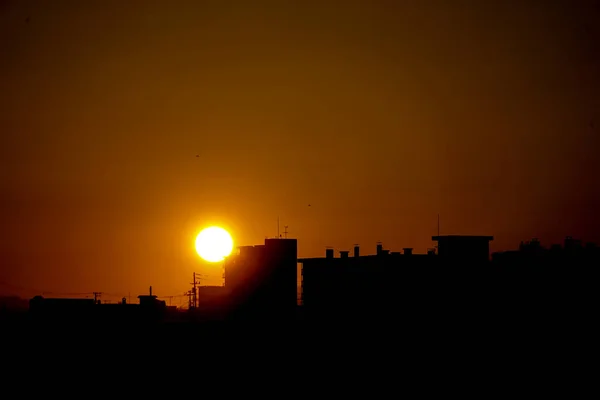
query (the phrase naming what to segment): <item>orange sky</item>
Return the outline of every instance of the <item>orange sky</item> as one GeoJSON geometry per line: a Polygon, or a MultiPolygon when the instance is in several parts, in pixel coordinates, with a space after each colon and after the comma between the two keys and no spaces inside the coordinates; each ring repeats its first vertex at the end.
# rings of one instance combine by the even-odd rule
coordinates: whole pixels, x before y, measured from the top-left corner
{"type": "Polygon", "coordinates": [[[598,242],[596,204],[600,204],[597,156],[600,94],[600,13],[592,1],[467,1],[273,1],[269,2],[175,1],[0,1],[0,266],[0,281],[43,291],[141,293],[152,283],[157,294],[179,294],[188,289],[192,270],[219,277],[214,267],[203,265],[194,252],[194,236],[207,221],[229,226],[237,244],[258,244],[277,233],[277,216],[299,242],[300,256],[322,256],[325,246],[350,249],[355,242],[372,254],[379,239],[390,249],[411,248],[424,253],[436,231],[436,214],[441,213],[442,233],[495,235],[492,250],[512,248],[535,235],[546,243],[571,235],[598,242]]]}

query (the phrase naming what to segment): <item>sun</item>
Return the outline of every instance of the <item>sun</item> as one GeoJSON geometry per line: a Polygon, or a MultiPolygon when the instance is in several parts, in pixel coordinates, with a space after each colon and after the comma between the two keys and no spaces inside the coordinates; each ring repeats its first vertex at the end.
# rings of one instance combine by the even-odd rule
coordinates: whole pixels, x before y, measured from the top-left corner
{"type": "Polygon", "coordinates": [[[196,238],[195,245],[196,250],[199,256],[206,261],[211,262],[219,262],[224,260],[224,258],[230,255],[233,249],[233,241],[231,236],[225,229],[218,227],[208,227],[201,231],[196,238]]]}

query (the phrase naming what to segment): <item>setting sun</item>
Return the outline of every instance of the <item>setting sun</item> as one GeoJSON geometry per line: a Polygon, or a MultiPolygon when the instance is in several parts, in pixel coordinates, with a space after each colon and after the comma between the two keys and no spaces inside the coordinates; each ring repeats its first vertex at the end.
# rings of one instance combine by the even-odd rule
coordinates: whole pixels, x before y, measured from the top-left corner
{"type": "Polygon", "coordinates": [[[233,241],[231,236],[225,229],[218,227],[210,227],[201,231],[197,236],[195,244],[196,250],[199,256],[206,261],[211,262],[217,262],[221,261],[231,253],[233,249],[233,241]]]}

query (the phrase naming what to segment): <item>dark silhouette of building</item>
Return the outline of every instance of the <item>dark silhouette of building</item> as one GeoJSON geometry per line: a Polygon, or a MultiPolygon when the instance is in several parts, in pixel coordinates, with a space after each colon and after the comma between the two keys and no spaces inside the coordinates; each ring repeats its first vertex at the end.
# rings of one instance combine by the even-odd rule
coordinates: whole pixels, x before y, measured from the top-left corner
{"type": "Polygon", "coordinates": [[[326,249],[325,258],[300,258],[302,282],[302,302],[305,314],[328,318],[339,316],[346,317],[367,316],[388,319],[410,314],[415,315],[426,309],[430,316],[451,305],[458,307],[464,306],[459,302],[466,302],[466,291],[474,292],[471,282],[474,278],[471,266],[483,271],[489,266],[489,246],[490,236],[434,236],[433,240],[438,241],[439,254],[429,250],[426,254],[415,254],[412,248],[403,248],[401,252],[391,252],[383,247],[383,243],[377,243],[374,255],[361,256],[359,246],[354,247],[354,257],[349,257],[349,251],[340,251],[340,257],[335,258],[333,249],[326,249]]]}
{"type": "Polygon", "coordinates": [[[83,298],[45,298],[41,296],[36,296],[30,300],[29,311],[32,321],[47,324],[61,323],[66,324],[77,324],[90,322],[108,324],[138,324],[164,321],[167,315],[167,307],[164,301],[158,300],[157,296],[152,295],[152,289],[150,286],[150,294],[138,296],[139,304],[128,304],[124,297],[120,303],[103,303],[99,300],[83,298]]]}
{"type": "Polygon", "coordinates": [[[326,249],[326,257],[300,259],[302,283],[301,287],[303,312],[307,318],[315,317],[330,321],[340,318],[390,318],[390,314],[397,310],[396,305],[413,301],[407,294],[410,289],[407,284],[414,285],[409,277],[417,272],[425,272],[435,268],[435,256],[415,254],[410,250],[403,252],[389,252],[379,242],[373,255],[360,255],[360,247],[354,246],[353,258],[345,251],[340,252],[340,257],[334,257],[333,249],[326,249]]]}
{"type": "Polygon", "coordinates": [[[446,235],[444,236],[433,236],[432,240],[437,242],[437,253],[444,262],[453,263],[473,264],[478,265],[486,264],[490,257],[490,252],[489,243],[493,240],[493,236],[477,236],[455,235],[446,235]]]}
{"type": "Polygon", "coordinates": [[[571,237],[566,237],[562,245],[554,244],[546,248],[536,238],[520,244],[518,250],[492,253],[492,269],[495,273],[494,285],[498,300],[504,311],[523,315],[527,318],[542,318],[556,320],[563,320],[586,319],[595,311],[598,271],[600,264],[600,252],[598,246],[592,243],[583,244],[581,240],[577,240],[571,237]]]}
{"type": "Polygon", "coordinates": [[[197,303],[196,307],[189,310],[191,318],[196,321],[209,321],[222,320],[227,317],[227,315],[230,309],[229,304],[229,290],[224,286],[205,286],[197,286],[197,303]]]}
{"type": "Polygon", "coordinates": [[[158,300],[157,296],[152,294],[152,286],[150,286],[149,293],[149,295],[140,295],[138,296],[139,302],[140,305],[145,307],[154,308],[165,308],[166,306],[166,302],[161,300],[158,300]]]}
{"type": "Polygon", "coordinates": [[[298,316],[303,321],[331,322],[344,321],[360,324],[374,322],[435,327],[446,330],[468,325],[495,329],[508,323],[521,329],[536,324],[570,327],[585,321],[595,312],[597,272],[600,261],[600,251],[597,245],[567,237],[562,245],[543,247],[537,239],[521,243],[517,250],[489,254],[490,236],[433,236],[438,243],[437,251],[428,250],[426,254],[414,254],[412,247],[392,252],[378,242],[374,248],[374,254],[362,255],[359,246],[355,245],[352,252],[327,248],[324,257],[297,259],[297,241],[293,239],[266,239],[263,245],[240,247],[237,253],[227,258],[224,263],[225,286],[201,286],[197,288],[197,305],[189,310],[172,314],[166,304],[151,293],[138,296],[139,304],[127,304],[125,299],[116,304],[105,304],[93,299],[56,299],[37,296],[30,300],[30,314],[33,320],[47,324],[92,322],[125,324],[164,321],[208,322],[217,320],[267,322],[288,321],[298,316]],[[301,308],[297,304],[297,263],[301,264],[301,308]]]}
{"type": "Polygon", "coordinates": [[[209,307],[213,304],[219,304],[223,303],[228,296],[228,289],[224,286],[216,286],[205,285],[197,287],[197,308],[205,308],[209,307]]]}
{"type": "Polygon", "coordinates": [[[63,315],[87,314],[92,312],[96,303],[94,299],[66,298],[45,298],[42,296],[36,296],[30,300],[30,311],[36,314],[43,315],[49,315],[51,314],[56,316],[63,315]]]}
{"type": "Polygon", "coordinates": [[[238,319],[267,318],[272,318],[276,320],[294,318],[297,306],[297,239],[266,239],[264,245],[250,246],[243,246],[239,248],[239,253],[231,256],[226,259],[224,267],[225,287],[228,292],[230,304],[234,317],[238,319]]]}

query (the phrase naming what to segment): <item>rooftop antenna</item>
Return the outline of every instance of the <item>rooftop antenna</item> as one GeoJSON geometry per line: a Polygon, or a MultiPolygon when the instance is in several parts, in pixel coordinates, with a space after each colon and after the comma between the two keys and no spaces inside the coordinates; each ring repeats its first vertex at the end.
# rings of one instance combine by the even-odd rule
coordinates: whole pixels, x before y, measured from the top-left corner
{"type": "Polygon", "coordinates": [[[277,238],[281,238],[280,232],[280,228],[279,223],[280,223],[279,216],[277,218],[277,238]]]}
{"type": "Polygon", "coordinates": [[[288,225],[284,225],[284,238],[288,239],[287,238],[288,230],[287,232],[288,225]]]}

